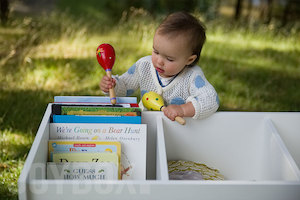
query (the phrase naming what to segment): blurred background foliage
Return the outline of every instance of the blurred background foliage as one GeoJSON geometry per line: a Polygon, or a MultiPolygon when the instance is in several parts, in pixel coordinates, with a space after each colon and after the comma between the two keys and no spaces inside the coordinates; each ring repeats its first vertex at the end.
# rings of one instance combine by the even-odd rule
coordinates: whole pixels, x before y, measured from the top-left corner
{"type": "Polygon", "coordinates": [[[295,0],[135,0],[88,0],[82,1],[60,0],[0,0],[1,15],[0,40],[0,199],[17,199],[17,181],[43,115],[48,103],[53,101],[53,97],[59,95],[102,95],[97,84],[105,72],[100,68],[95,56],[96,47],[102,43],[111,43],[115,48],[117,57],[113,70],[113,74],[122,74],[139,58],[151,54],[153,34],[160,21],[170,12],[184,10],[192,13],[207,25],[207,40],[199,63],[208,79],[217,90],[221,103],[219,110],[240,111],[300,111],[300,25],[299,21],[300,9],[299,1],[295,0]]]}

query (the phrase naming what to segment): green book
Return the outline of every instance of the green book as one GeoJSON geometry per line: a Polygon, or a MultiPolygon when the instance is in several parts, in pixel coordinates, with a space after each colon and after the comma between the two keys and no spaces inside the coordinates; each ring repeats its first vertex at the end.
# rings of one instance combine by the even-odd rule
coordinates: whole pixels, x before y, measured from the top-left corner
{"type": "Polygon", "coordinates": [[[86,106],[61,106],[61,114],[64,115],[105,115],[124,116],[141,116],[141,109],[139,108],[133,107],[129,108],[119,107],[104,107],[86,106]]]}

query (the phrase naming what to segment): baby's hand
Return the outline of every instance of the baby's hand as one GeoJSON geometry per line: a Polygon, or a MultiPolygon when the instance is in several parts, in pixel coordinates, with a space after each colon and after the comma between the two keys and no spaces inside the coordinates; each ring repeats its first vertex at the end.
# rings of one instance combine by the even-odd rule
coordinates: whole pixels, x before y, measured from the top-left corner
{"type": "Polygon", "coordinates": [[[163,109],[163,111],[166,117],[167,117],[171,120],[173,121],[176,119],[174,118],[178,116],[183,117],[184,115],[184,111],[181,105],[178,105],[172,104],[168,106],[163,109]]]}
{"type": "Polygon", "coordinates": [[[112,78],[110,78],[106,75],[105,74],[99,84],[100,89],[104,92],[107,93],[109,92],[109,89],[113,88],[116,84],[116,80],[112,78]]]}

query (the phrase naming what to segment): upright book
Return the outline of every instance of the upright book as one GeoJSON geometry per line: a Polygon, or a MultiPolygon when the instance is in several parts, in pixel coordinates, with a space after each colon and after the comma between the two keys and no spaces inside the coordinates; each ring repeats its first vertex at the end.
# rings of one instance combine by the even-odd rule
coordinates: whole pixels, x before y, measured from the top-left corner
{"type": "Polygon", "coordinates": [[[136,107],[127,107],[127,108],[120,106],[113,106],[93,105],[74,105],[56,104],[52,104],[52,114],[61,115],[103,115],[124,116],[141,116],[141,109],[136,107]]]}
{"type": "Polygon", "coordinates": [[[47,179],[63,179],[67,180],[70,179],[93,180],[116,180],[120,178],[119,161],[119,157],[117,153],[109,152],[77,152],[71,151],[73,152],[53,152],[53,162],[47,162],[47,179]]]}
{"type": "Polygon", "coordinates": [[[73,153],[80,152],[90,152],[88,153],[95,152],[112,152],[117,153],[117,154],[120,159],[121,153],[121,146],[120,142],[116,141],[95,141],[65,140],[52,140],[50,137],[49,144],[49,155],[49,159],[48,159],[51,163],[53,160],[53,154],[56,153],[70,153],[75,152],[73,153]]]}
{"type": "Polygon", "coordinates": [[[133,180],[146,180],[146,143],[147,133],[146,135],[147,128],[146,124],[105,124],[83,123],[76,124],[70,123],[50,123],[50,139],[69,140],[85,140],[108,141],[119,141],[122,147],[121,158],[121,173],[122,179],[133,180]]]}
{"type": "Polygon", "coordinates": [[[51,120],[51,122],[56,123],[103,123],[112,123],[131,124],[141,124],[141,116],[111,116],[93,115],[94,116],[86,115],[52,115],[51,120]]]}
{"type": "Polygon", "coordinates": [[[58,163],[52,162],[48,162],[47,165],[47,179],[52,179],[75,180],[118,180],[118,171],[113,163],[109,162],[103,162],[99,163],[95,162],[64,162],[58,163]]]}
{"type": "MultiPolygon", "coordinates": [[[[103,163],[107,163],[115,165],[117,169],[119,180],[121,177],[121,169],[119,166],[121,155],[121,146],[120,142],[116,141],[85,141],[77,140],[79,141],[69,140],[49,140],[48,151],[49,155],[48,159],[49,163],[48,164],[54,167],[53,164],[49,164],[55,160],[60,163],[71,161],[75,161],[82,162],[86,161],[89,162],[97,162],[102,159],[103,163]],[[116,166],[115,160],[116,159],[115,154],[117,154],[118,164],[116,166]],[[102,154],[104,153],[113,153],[111,154],[102,154]],[[85,156],[81,153],[86,153],[85,156]],[[92,160],[92,157],[94,157],[95,160],[92,160]],[[74,155],[68,155],[72,153],[74,155]],[[99,153],[98,155],[95,153],[99,153]]],[[[70,167],[77,167],[74,165],[70,165],[70,167]]]]}
{"type": "MultiPolygon", "coordinates": [[[[106,103],[110,104],[110,97],[100,96],[55,96],[54,98],[54,102],[59,103],[65,102],[63,103],[106,103]]],[[[129,104],[133,104],[137,103],[137,98],[135,97],[117,97],[116,100],[117,104],[124,104],[122,103],[129,104]]]]}

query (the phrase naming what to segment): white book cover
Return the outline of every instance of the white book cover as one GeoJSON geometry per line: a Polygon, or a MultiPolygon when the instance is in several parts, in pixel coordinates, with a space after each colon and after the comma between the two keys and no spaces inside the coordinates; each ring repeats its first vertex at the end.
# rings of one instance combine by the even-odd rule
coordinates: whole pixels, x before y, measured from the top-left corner
{"type": "Polygon", "coordinates": [[[50,123],[50,140],[89,140],[112,141],[117,141],[121,142],[121,178],[124,180],[146,180],[146,154],[147,124],[108,124],[86,123],[50,123]]]}
{"type": "MultiPolygon", "coordinates": [[[[69,102],[69,103],[73,102],[77,102],[94,103],[110,103],[110,97],[102,96],[55,96],[54,98],[54,102],[69,102]]],[[[117,104],[124,103],[137,103],[137,97],[116,97],[117,104]]]]}
{"type": "Polygon", "coordinates": [[[48,162],[47,165],[47,179],[51,179],[74,180],[118,180],[118,168],[116,164],[111,162],[99,162],[101,163],[95,162],[64,162],[60,163],[48,162]]]}

